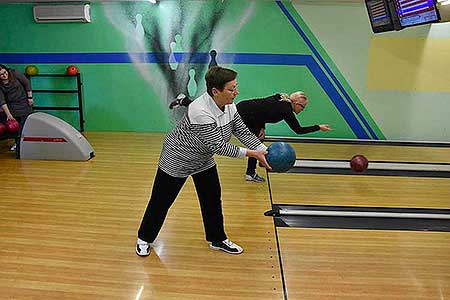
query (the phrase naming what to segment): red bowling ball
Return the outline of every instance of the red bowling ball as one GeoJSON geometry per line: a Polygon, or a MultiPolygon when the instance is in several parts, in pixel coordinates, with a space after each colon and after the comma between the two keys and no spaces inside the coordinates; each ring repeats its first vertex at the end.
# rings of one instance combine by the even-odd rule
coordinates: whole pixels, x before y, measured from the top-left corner
{"type": "Polygon", "coordinates": [[[353,171],[358,172],[364,172],[368,167],[368,160],[365,156],[361,155],[354,155],[350,161],[350,166],[353,171]]]}
{"type": "Polygon", "coordinates": [[[19,131],[20,125],[16,120],[8,120],[6,124],[6,128],[8,132],[13,133],[15,133],[19,131]]]}

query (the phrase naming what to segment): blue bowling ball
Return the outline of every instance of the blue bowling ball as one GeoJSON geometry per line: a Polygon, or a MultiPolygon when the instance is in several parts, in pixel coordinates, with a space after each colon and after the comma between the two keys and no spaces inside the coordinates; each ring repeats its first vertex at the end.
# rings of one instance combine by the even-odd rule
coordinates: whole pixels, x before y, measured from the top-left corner
{"type": "Polygon", "coordinates": [[[286,172],[291,169],[294,165],[296,160],[296,155],[295,151],[293,147],[287,143],[283,142],[275,142],[269,146],[267,150],[266,159],[269,164],[272,168],[272,171],[281,173],[286,172]]]}

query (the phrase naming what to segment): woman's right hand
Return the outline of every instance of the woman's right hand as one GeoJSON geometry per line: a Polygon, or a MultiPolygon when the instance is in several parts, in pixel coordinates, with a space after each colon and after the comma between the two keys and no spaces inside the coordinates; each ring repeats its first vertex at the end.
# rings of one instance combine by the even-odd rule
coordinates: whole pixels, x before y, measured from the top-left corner
{"type": "Polygon", "coordinates": [[[16,121],[14,117],[10,114],[7,114],[7,121],[12,121],[10,120],[16,121]]]}
{"type": "Polygon", "coordinates": [[[268,163],[266,159],[266,157],[267,151],[263,150],[255,150],[247,149],[247,151],[246,156],[255,158],[256,159],[260,162],[260,166],[261,165],[267,169],[271,170],[272,169],[268,163]]]}

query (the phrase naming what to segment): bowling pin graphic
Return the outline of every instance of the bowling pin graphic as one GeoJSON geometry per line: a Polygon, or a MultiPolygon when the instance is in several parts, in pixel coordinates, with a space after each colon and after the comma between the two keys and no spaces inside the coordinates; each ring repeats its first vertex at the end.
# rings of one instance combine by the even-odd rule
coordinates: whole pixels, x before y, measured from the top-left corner
{"type": "Polygon", "coordinates": [[[171,70],[176,70],[178,66],[178,62],[176,60],[174,53],[176,45],[176,42],[172,42],[171,41],[170,46],[169,63],[171,70]]]}
{"type": "Polygon", "coordinates": [[[197,93],[197,84],[195,80],[195,73],[196,73],[194,69],[190,69],[189,72],[188,92],[190,97],[191,98],[195,98],[195,97],[197,93]]]}
{"type": "Polygon", "coordinates": [[[135,18],[136,22],[134,36],[137,42],[141,45],[145,44],[144,43],[144,39],[145,33],[142,23],[142,19],[144,17],[140,14],[136,14],[135,18]]]}
{"type": "Polygon", "coordinates": [[[216,50],[211,50],[209,53],[211,58],[208,68],[208,69],[214,66],[217,66],[218,65],[216,60],[217,52],[216,50]]]}
{"type": "Polygon", "coordinates": [[[179,53],[183,51],[181,41],[182,43],[182,38],[180,34],[176,34],[174,38],[176,40],[175,41],[170,43],[170,48],[169,61],[170,67],[172,70],[176,70],[180,61],[180,59],[177,59],[177,57],[175,53],[179,53]]]}
{"type": "Polygon", "coordinates": [[[175,37],[175,42],[176,44],[174,52],[183,52],[182,43],[182,36],[180,34],[176,34],[175,37]]]}

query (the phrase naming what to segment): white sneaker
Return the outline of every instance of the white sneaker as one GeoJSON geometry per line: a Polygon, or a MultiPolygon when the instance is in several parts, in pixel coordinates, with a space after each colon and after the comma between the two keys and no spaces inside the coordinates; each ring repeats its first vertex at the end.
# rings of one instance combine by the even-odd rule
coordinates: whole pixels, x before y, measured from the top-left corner
{"type": "Polygon", "coordinates": [[[253,175],[247,175],[246,173],[245,178],[246,181],[261,182],[265,182],[265,178],[261,176],[256,173],[253,175]]]}
{"type": "Polygon", "coordinates": [[[209,244],[209,247],[214,250],[219,250],[223,251],[227,253],[234,254],[240,254],[243,252],[243,248],[238,245],[227,239],[226,240],[219,242],[213,242],[209,244]]]}
{"type": "Polygon", "coordinates": [[[136,244],[136,254],[139,256],[147,256],[150,254],[151,250],[152,244],[142,240],[138,238],[136,244]]]}
{"type": "Polygon", "coordinates": [[[17,145],[18,144],[14,144],[10,147],[10,151],[16,151],[17,145]]]}

